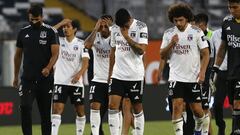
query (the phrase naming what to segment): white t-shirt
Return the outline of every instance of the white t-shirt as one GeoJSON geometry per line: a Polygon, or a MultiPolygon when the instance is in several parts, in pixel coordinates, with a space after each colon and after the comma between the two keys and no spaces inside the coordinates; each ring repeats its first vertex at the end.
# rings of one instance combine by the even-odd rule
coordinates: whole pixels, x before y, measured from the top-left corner
{"type": "MultiPolygon", "coordinates": [[[[143,58],[142,60],[143,55],[140,55],[135,53],[122,35],[120,29],[120,27],[116,25],[115,24],[112,28],[111,33],[111,45],[112,47],[116,47],[115,56],[115,63],[113,68],[113,72],[111,78],[115,78],[121,80],[132,81],[136,81],[143,80],[144,76],[144,69],[143,58]]],[[[128,32],[130,37],[136,42],[140,44],[148,44],[148,30],[146,24],[135,19],[134,19],[130,27],[128,32]]]]}
{"type": "Polygon", "coordinates": [[[82,58],[85,57],[89,58],[88,49],[85,49],[84,46],[84,41],[75,37],[71,42],[68,42],[66,38],[59,37],[60,42],[60,46],[58,59],[56,63],[56,67],[54,77],[54,84],[67,85],[72,86],[83,87],[83,83],[82,76],[77,83],[73,84],[72,85],[71,81],[73,78],[73,76],[79,72],[82,66],[82,58]]]}
{"type": "MultiPolygon", "coordinates": [[[[216,49],[216,55],[218,51],[222,40],[221,41],[222,29],[217,29],[219,30],[214,31],[212,38],[212,42],[216,49]]],[[[225,71],[227,70],[227,52],[226,52],[223,62],[219,68],[220,70],[225,71]]]]}
{"type": "Polygon", "coordinates": [[[172,49],[169,60],[170,71],[169,76],[169,81],[191,82],[197,82],[197,77],[200,70],[200,49],[204,49],[204,48],[208,47],[208,43],[204,39],[204,34],[201,29],[198,28],[190,24],[189,23],[184,32],[179,31],[177,27],[176,26],[166,30],[163,36],[163,40],[162,43],[161,48],[164,48],[169,45],[173,36],[176,34],[178,34],[179,41],[172,49]]]}
{"type": "Polygon", "coordinates": [[[92,80],[93,81],[103,83],[107,83],[109,70],[109,57],[111,48],[110,43],[110,36],[107,38],[106,39],[102,37],[100,33],[98,32],[94,41],[93,47],[92,47],[94,58],[94,76],[92,80]]]}

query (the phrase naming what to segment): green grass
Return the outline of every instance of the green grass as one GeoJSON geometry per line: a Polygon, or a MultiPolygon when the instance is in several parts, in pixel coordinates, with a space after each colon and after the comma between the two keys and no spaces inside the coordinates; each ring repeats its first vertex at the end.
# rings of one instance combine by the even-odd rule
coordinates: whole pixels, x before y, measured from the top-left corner
{"type": "MultiPolygon", "coordinates": [[[[171,121],[156,121],[154,122],[146,122],[145,125],[145,135],[174,135],[171,123],[171,121]]],[[[21,135],[21,127],[19,126],[3,126],[1,127],[0,128],[0,134],[7,135],[21,135]]],[[[62,124],[59,131],[59,135],[75,135],[75,124],[62,124]]],[[[39,125],[34,125],[33,128],[33,135],[39,135],[41,134],[40,127],[39,125]]],[[[227,126],[226,130],[226,134],[230,134],[231,126],[231,121],[230,119],[226,119],[226,124],[227,126]]],[[[217,128],[214,120],[212,120],[213,134],[214,135],[218,134],[217,133],[217,128]]],[[[90,128],[89,124],[86,124],[84,135],[90,135],[90,128]]],[[[110,135],[109,130],[107,123],[104,123],[104,130],[106,135],[110,135]]]]}

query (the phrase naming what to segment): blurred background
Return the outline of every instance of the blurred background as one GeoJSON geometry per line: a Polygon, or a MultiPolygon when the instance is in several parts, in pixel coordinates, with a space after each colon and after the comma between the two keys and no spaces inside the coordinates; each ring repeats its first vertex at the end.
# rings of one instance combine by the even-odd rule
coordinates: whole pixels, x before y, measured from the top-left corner
{"type": "MultiPolygon", "coordinates": [[[[20,124],[19,123],[18,105],[19,103],[17,90],[13,89],[11,86],[13,78],[13,58],[15,50],[16,36],[22,26],[28,25],[28,20],[27,11],[31,4],[38,3],[44,6],[44,18],[45,22],[51,25],[55,25],[64,18],[77,19],[80,21],[81,26],[81,30],[76,33],[78,37],[84,40],[92,30],[98,18],[103,14],[109,14],[113,16],[116,11],[120,8],[125,8],[129,10],[134,18],[138,19],[144,22],[148,25],[149,35],[149,44],[147,50],[145,59],[146,65],[146,87],[144,100],[146,120],[157,120],[170,119],[170,115],[167,111],[167,104],[166,100],[167,92],[167,86],[164,79],[161,81],[161,85],[152,85],[156,81],[154,77],[159,65],[159,50],[163,33],[168,27],[172,26],[167,17],[167,10],[170,5],[176,2],[186,2],[190,4],[195,14],[202,12],[209,14],[209,28],[215,30],[221,27],[221,23],[223,19],[228,13],[227,4],[227,0],[0,0],[0,125],[20,124]],[[154,102],[153,101],[157,103],[157,109],[150,105],[154,102]]],[[[66,109],[65,114],[69,116],[65,120],[63,116],[63,122],[73,122],[74,116],[73,111],[66,109]]],[[[36,110],[34,110],[34,123],[39,123],[39,118],[36,110]]],[[[231,116],[230,112],[226,110],[225,115],[226,117],[231,116]]],[[[229,108],[229,105],[226,98],[225,108],[229,108]]],[[[87,79],[85,79],[86,86],[88,83],[87,79]]]]}

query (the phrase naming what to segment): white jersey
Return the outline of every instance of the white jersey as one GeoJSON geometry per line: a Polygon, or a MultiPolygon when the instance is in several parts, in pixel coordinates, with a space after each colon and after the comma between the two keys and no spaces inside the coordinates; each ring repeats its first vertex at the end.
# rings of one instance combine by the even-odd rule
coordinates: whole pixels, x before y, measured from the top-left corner
{"type": "MultiPolygon", "coordinates": [[[[220,46],[222,39],[221,41],[222,29],[217,29],[219,30],[214,31],[212,38],[212,42],[216,49],[216,54],[218,51],[220,46]]],[[[226,52],[223,62],[219,68],[220,70],[225,71],[227,70],[227,52],[226,52]]]]}
{"type": "MultiPolygon", "coordinates": [[[[116,47],[115,56],[115,63],[113,69],[112,78],[115,78],[120,80],[135,81],[143,80],[144,76],[144,72],[143,55],[140,55],[135,53],[122,35],[120,29],[120,27],[116,25],[115,24],[112,28],[111,35],[111,45],[112,47],[116,47]]],[[[148,44],[148,30],[146,24],[135,19],[134,19],[129,29],[128,33],[131,38],[136,42],[140,44],[148,44]]]]}
{"type": "Polygon", "coordinates": [[[73,84],[72,85],[71,81],[73,78],[73,76],[79,72],[82,66],[82,58],[85,57],[89,58],[88,50],[84,48],[84,41],[75,37],[71,42],[68,42],[66,38],[64,38],[60,37],[60,47],[58,59],[56,63],[56,67],[54,77],[54,84],[67,85],[72,86],[83,87],[83,83],[82,76],[77,83],[73,84]]]}
{"type": "Polygon", "coordinates": [[[178,35],[179,41],[172,49],[169,59],[170,72],[169,75],[169,81],[190,82],[197,82],[197,78],[198,74],[200,71],[200,50],[205,48],[208,47],[208,43],[204,39],[204,34],[201,29],[198,28],[190,24],[189,23],[184,32],[179,31],[177,27],[176,26],[166,30],[163,36],[163,40],[162,43],[161,48],[164,48],[169,45],[173,36],[176,34],[178,35]]]}
{"type": "Polygon", "coordinates": [[[109,57],[111,48],[110,43],[110,36],[107,38],[106,39],[102,37],[100,33],[98,32],[94,41],[93,47],[92,47],[94,58],[94,76],[92,80],[93,81],[103,83],[107,83],[109,70],[109,57]]]}

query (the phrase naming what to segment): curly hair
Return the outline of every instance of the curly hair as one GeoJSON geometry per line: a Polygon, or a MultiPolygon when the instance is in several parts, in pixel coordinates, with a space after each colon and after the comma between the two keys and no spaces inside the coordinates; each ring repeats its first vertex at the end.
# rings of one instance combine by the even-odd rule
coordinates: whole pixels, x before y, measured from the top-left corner
{"type": "Polygon", "coordinates": [[[178,17],[184,17],[189,21],[187,22],[191,22],[193,20],[194,16],[191,10],[190,6],[184,3],[176,3],[178,4],[174,4],[169,7],[168,12],[168,17],[170,22],[174,23],[173,20],[173,18],[178,17]]]}

